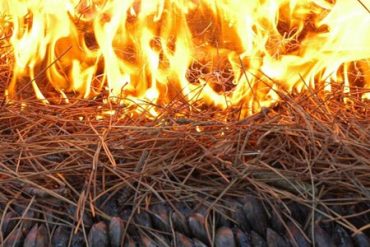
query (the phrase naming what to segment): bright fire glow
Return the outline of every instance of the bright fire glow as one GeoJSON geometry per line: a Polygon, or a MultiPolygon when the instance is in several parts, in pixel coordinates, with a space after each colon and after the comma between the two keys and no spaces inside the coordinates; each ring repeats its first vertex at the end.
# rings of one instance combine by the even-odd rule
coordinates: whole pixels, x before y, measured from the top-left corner
{"type": "Polygon", "coordinates": [[[0,12],[10,17],[12,28],[10,43],[13,49],[14,64],[13,75],[6,92],[8,99],[18,98],[24,88],[30,84],[34,95],[45,102],[66,101],[70,98],[93,98],[103,94],[109,96],[112,102],[139,103],[144,101],[159,104],[166,104],[179,97],[191,103],[195,101],[223,109],[232,106],[243,106],[244,114],[249,114],[279,100],[276,90],[283,89],[290,92],[300,91],[308,86],[325,88],[330,91],[332,82],[342,83],[345,91],[350,85],[370,89],[370,14],[360,2],[353,0],[152,0],[1,0],[0,12]]]}

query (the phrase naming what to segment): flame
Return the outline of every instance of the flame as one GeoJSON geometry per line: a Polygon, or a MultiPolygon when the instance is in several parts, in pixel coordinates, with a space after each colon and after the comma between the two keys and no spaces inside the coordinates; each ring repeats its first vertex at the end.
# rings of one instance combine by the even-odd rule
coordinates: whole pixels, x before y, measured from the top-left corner
{"type": "MultiPolygon", "coordinates": [[[[7,87],[6,94],[9,99],[18,98],[29,84],[35,96],[47,103],[57,99],[66,101],[70,98],[93,98],[103,94],[113,102],[142,105],[146,102],[157,104],[167,104],[177,97],[192,103],[196,102],[224,109],[233,106],[242,106],[245,114],[250,114],[279,100],[278,90],[298,92],[310,86],[330,90],[333,82],[342,83],[345,92],[355,86],[370,89],[370,14],[358,0],[314,0],[308,1],[284,0],[107,0],[4,0],[0,4],[0,11],[10,17],[12,26],[11,45],[13,49],[14,63],[12,80],[7,87]]],[[[370,98],[370,93],[366,93],[362,98],[370,98]]]]}

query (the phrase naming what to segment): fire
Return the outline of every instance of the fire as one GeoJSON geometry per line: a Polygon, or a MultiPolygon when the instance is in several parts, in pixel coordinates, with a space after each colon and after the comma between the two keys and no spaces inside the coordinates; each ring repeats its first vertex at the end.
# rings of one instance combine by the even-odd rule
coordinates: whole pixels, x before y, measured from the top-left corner
{"type": "MultiPolygon", "coordinates": [[[[11,29],[10,44],[12,48],[14,62],[12,79],[7,87],[6,94],[8,100],[20,98],[29,84],[35,96],[45,102],[67,102],[71,98],[93,98],[104,94],[114,103],[135,104],[141,105],[146,102],[164,105],[175,99],[185,100],[190,103],[197,102],[223,109],[233,106],[242,106],[245,114],[250,114],[279,100],[278,91],[298,92],[308,87],[322,87],[330,91],[332,82],[342,83],[345,92],[350,87],[370,88],[370,14],[362,2],[353,0],[314,0],[308,1],[282,0],[104,0],[4,0],[0,4],[0,12],[10,17],[11,29]]],[[[368,93],[361,96],[370,99],[368,93]]],[[[5,36],[2,28],[0,35],[5,36]]]]}

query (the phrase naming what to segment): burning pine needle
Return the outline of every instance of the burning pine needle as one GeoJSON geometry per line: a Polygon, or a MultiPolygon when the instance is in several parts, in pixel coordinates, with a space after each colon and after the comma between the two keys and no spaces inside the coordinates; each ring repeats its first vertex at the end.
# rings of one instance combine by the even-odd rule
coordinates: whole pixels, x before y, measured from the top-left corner
{"type": "Polygon", "coordinates": [[[369,196],[370,148],[369,100],[370,94],[370,37],[369,32],[370,16],[363,1],[316,1],[264,0],[245,1],[103,0],[2,0],[0,4],[0,218],[0,245],[9,246],[192,246],[370,246],[370,200],[369,196]]]}

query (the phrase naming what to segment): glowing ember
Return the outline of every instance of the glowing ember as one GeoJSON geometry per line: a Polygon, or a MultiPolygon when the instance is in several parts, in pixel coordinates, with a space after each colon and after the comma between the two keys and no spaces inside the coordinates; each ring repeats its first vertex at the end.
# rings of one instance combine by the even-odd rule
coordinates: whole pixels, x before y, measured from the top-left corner
{"type": "MultiPolygon", "coordinates": [[[[25,86],[31,84],[36,97],[47,102],[73,97],[84,98],[93,98],[101,94],[107,94],[114,103],[139,104],[144,101],[165,104],[178,97],[191,103],[195,101],[223,109],[232,106],[243,106],[244,114],[252,113],[279,100],[276,90],[300,91],[309,85],[330,90],[331,81],[342,83],[347,92],[350,85],[370,89],[370,14],[358,0],[316,0],[308,1],[286,0],[144,0],[1,0],[0,12],[9,16],[12,29],[10,43],[14,51],[14,63],[13,76],[6,92],[8,100],[18,98],[25,86]]],[[[362,96],[369,98],[369,93],[362,96]]]]}

